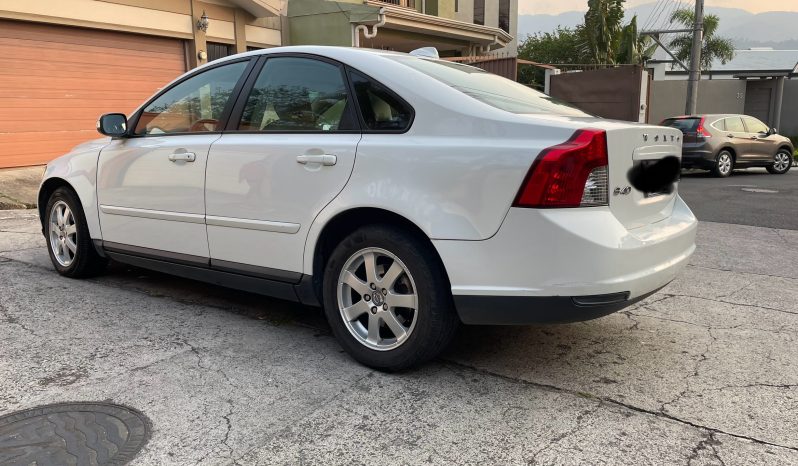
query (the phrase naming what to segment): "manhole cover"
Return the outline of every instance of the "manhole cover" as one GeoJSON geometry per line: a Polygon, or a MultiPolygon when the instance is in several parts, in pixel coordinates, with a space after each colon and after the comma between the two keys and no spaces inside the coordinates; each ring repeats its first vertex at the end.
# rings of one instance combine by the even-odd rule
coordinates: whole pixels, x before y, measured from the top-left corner
{"type": "Polygon", "coordinates": [[[150,436],[149,422],[143,414],[125,406],[103,403],[58,403],[16,412],[0,417],[0,465],[121,465],[128,463],[145,445],[150,436]]]}
{"type": "Polygon", "coordinates": [[[742,188],[742,191],[757,193],[778,193],[778,191],[776,190],[767,189],[759,188],[742,188]]]}

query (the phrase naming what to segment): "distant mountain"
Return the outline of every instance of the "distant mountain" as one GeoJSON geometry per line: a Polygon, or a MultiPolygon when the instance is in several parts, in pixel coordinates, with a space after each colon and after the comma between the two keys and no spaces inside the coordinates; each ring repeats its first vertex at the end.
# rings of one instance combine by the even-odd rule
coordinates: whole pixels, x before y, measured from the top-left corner
{"type": "MultiPolygon", "coordinates": [[[[731,38],[737,48],[745,48],[753,46],[766,46],[778,49],[789,49],[795,47],[795,41],[798,41],[798,12],[771,12],[754,14],[741,9],[718,7],[706,7],[707,13],[718,15],[720,19],[719,35],[731,38]]],[[[584,12],[573,11],[555,15],[519,15],[519,38],[523,39],[528,34],[554,31],[558,26],[573,27],[583,22],[584,12]]],[[[671,0],[657,7],[657,2],[648,3],[627,10],[625,17],[628,22],[634,15],[638,15],[638,25],[647,29],[668,29],[668,18],[671,12],[675,10],[678,4],[675,0],[671,0]]]]}

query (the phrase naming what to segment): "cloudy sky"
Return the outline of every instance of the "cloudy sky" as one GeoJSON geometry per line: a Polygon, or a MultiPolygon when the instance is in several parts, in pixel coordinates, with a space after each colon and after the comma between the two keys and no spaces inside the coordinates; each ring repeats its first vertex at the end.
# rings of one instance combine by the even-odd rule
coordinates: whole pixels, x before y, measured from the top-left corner
{"type": "MultiPolygon", "coordinates": [[[[756,13],[768,11],[789,11],[798,12],[798,0],[759,0],[755,1],[747,0],[705,0],[705,5],[709,6],[741,8],[756,13]]],[[[587,0],[519,0],[519,14],[556,14],[568,11],[586,11],[587,0]]],[[[626,4],[630,7],[652,2],[654,0],[627,0],[626,4]]]]}

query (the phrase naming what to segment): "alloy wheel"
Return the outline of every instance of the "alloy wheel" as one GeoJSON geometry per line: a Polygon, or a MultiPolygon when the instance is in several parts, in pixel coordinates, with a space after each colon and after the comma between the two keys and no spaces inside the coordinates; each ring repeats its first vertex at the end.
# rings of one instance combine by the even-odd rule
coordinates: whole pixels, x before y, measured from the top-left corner
{"type": "Polygon", "coordinates": [[[773,167],[776,171],[781,172],[786,171],[789,167],[791,163],[791,158],[788,153],[784,152],[780,152],[776,154],[774,162],[773,167]]]}
{"type": "Polygon", "coordinates": [[[74,215],[68,205],[63,201],[58,201],[52,207],[49,218],[49,240],[51,249],[55,258],[60,265],[68,268],[75,258],[77,247],[77,228],[74,215]]]}
{"type": "Polygon", "coordinates": [[[731,171],[732,163],[731,158],[729,154],[724,152],[725,153],[721,153],[718,159],[718,172],[724,175],[731,171]]]}
{"type": "Polygon", "coordinates": [[[373,350],[384,351],[395,349],[407,341],[414,329],[418,318],[418,298],[415,283],[408,269],[402,261],[389,251],[379,248],[365,248],[353,254],[345,263],[339,276],[337,289],[338,307],[346,327],[359,343],[373,350]]]}

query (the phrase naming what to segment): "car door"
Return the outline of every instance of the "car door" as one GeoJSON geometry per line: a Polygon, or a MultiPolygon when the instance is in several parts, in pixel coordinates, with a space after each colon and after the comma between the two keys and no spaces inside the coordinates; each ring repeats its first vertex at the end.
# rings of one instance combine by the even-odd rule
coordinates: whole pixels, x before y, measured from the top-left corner
{"type": "Polygon", "coordinates": [[[750,162],[754,158],[752,146],[754,141],[750,137],[744,125],[740,116],[733,116],[724,119],[725,131],[725,137],[731,142],[736,154],[736,163],[743,163],[750,162]]]}
{"type": "Polygon", "coordinates": [[[251,60],[243,60],[212,67],[179,81],[153,99],[131,118],[129,137],[114,140],[101,152],[98,165],[97,184],[101,228],[105,248],[168,257],[191,262],[208,262],[208,249],[205,222],[204,183],[208,151],[212,143],[220,137],[226,115],[230,112],[236,91],[243,83],[251,60]]]}
{"type": "Polygon", "coordinates": [[[768,125],[753,117],[745,116],[742,118],[746,127],[751,143],[752,160],[765,161],[772,161],[779,147],[779,143],[774,136],[770,134],[768,125]]]}
{"type": "Polygon", "coordinates": [[[206,197],[208,243],[212,267],[286,281],[298,280],[302,270],[305,239],[313,219],[344,187],[353,169],[356,150],[361,134],[342,64],[315,57],[296,55],[278,55],[262,59],[250,77],[236,104],[225,134],[212,145],[208,159],[206,197]]]}

